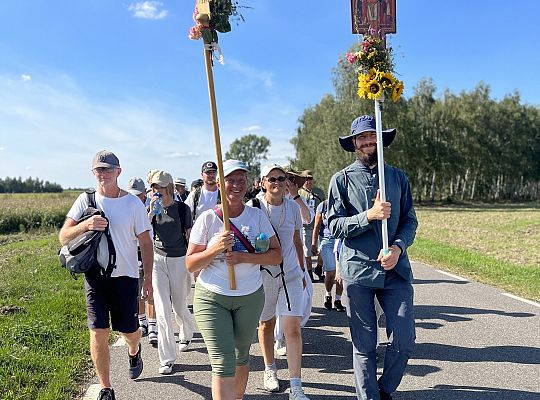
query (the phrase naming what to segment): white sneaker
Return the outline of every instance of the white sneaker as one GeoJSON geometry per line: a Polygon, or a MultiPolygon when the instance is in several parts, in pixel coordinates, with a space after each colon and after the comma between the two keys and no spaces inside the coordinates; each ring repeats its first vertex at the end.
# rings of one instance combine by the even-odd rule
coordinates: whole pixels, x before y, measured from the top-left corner
{"type": "Polygon", "coordinates": [[[149,331],[148,336],[149,343],[152,345],[157,345],[158,341],[158,335],[156,331],[149,331]]]}
{"type": "Polygon", "coordinates": [[[300,387],[294,387],[290,389],[289,400],[309,400],[309,399],[304,393],[302,388],[300,387]]]}
{"type": "Polygon", "coordinates": [[[165,375],[171,374],[172,372],[173,364],[171,363],[159,367],[159,373],[165,375]]]}
{"type": "Polygon", "coordinates": [[[275,392],[279,391],[279,382],[277,378],[277,370],[271,369],[266,369],[264,372],[264,389],[270,392],[275,392]]]}
{"type": "Polygon", "coordinates": [[[275,341],[275,345],[274,347],[277,355],[282,356],[286,356],[286,344],[284,339],[279,339],[275,341]]]}
{"type": "Polygon", "coordinates": [[[178,346],[180,352],[184,352],[188,350],[191,346],[191,340],[185,340],[180,342],[178,346]]]}

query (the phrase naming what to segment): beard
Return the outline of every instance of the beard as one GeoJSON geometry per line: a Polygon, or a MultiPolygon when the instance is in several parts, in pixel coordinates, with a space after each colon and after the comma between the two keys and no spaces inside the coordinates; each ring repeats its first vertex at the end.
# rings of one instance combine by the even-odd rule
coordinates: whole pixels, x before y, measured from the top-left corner
{"type": "Polygon", "coordinates": [[[371,153],[367,154],[357,149],[356,154],[357,160],[361,162],[364,166],[371,167],[377,164],[377,152],[376,150],[371,153]]]}

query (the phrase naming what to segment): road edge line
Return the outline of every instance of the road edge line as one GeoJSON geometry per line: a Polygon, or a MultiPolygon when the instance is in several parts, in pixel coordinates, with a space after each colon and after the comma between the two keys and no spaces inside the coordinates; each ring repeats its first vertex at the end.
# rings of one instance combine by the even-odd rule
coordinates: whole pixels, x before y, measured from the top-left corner
{"type": "Polygon", "coordinates": [[[459,281],[469,282],[469,280],[465,278],[461,277],[457,275],[452,274],[445,271],[439,270],[434,270],[442,274],[453,278],[459,281]]]}
{"type": "Polygon", "coordinates": [[[512,294],[503,292],[501,294],[508,297],[537,307],[540,308],[540,303],[517,296],[512,294]]]}

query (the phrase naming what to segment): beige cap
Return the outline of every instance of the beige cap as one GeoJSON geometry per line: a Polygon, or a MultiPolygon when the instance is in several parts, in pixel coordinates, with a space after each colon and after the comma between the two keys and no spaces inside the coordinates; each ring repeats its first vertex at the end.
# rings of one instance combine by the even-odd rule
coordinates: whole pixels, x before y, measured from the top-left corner
{"type": "Polygon", "coordinates": [[[160,186],[165,187],[173,183],[173,179],[171,175],[168,173],[164,171],[160,170],[151,170],[148,175],[147,180],[150,185],[154,184],[158,184],[160,186]]]}

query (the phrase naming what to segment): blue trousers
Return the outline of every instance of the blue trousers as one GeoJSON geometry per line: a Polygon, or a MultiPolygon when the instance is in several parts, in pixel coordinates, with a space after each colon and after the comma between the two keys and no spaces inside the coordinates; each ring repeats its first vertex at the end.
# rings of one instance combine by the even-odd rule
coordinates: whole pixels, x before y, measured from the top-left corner
{"type": "Polygon", "coordinates": [[[415,331],[413,309],[413,288],[411,283],[404,280],[394,271],[387,271],[384,288],[374,288],[350,282],[344,282],[349,302],[347,312],[353,347],[353,363],[357,398],[363,400],[380,400],[379,389],[390,394],[396,390],[402,379],[408,360],[412,354],[415,338],[415,331]],[[389,340],[385,355],[383,374],[377,382],[376,346],[377,338],[377,324],[374,301],[376,296],[386,316],[386,329],[389,340]]]}

